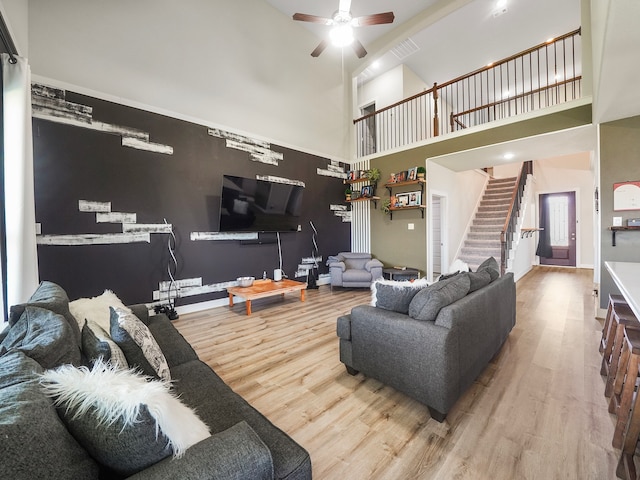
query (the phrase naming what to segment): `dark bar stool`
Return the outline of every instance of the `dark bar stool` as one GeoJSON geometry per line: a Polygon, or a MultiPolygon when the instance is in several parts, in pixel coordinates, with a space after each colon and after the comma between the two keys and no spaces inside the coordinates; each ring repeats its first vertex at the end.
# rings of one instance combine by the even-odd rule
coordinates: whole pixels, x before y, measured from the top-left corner
{"type": "Polygon", "coordinates": [[[607,348],[609,356],[613,345],[613,340],[609,345],[608,341],[612,332],[610,330],[611,322],[613,314],[613,308],[618,305],[623,304],[628,306],[626,301],[622,295],[614,294],[609,294],[609,299],[607,312],[602,332],[602,335],[599,349],[600,353],[607,354],[607,348]]]}
{"type": "Polygon", "coordinates": [[[622,444],[623,435],[625,431],[634,400],[640,362],[640,330],[628,328],[624,328],[623,343],[617,370],[613,384],[613,390],[609,405],[609,412],[617,415],[617,420],[613,442],[613,447],[620,448],[622,444]]]}
{"type": "Polygon", "coordinates": [[[623,347],[624,334],[625,328],[630,329],[640,329],[640,323],[628,305],[620,304],[613,308],[610,330],[612,332],[609,336],[613,344],[610,355],[606,355],[606,350],[603,358],[601,372],[607,376],[607,380],[605,388],[605,395],[608,399],[612,395],[615,378],[617,373],[620,355],[623,347]]]}

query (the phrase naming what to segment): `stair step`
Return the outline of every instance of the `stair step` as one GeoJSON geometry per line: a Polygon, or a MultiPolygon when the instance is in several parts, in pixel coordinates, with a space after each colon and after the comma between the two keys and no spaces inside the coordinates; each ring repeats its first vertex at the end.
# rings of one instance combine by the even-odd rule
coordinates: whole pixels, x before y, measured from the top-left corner
{"type": "Polygon", "coordinates": [[[509,204],[503,203],[504,204],[488,205],[482,205],[478,208],[478,212],[499,212],[505,215],[509,208],[509,204]]]}
{"type": "Polygon", "coordinates": [[[510,200],[512,196],[512,192],[510,191],[508,192],[486,192],[483,196],[482,200],[499,200],[510,201],[510,200]]]}
{"type": "Polygon", "coordinates": [[[517,181],[517,177],[509,177],[505,178],[491,178],[489,181],[489,185],[494,184],[505,183],[509,183],[513,184],[517,181]]]}
{"type": "Polygon", "coordinates": [[[490,198],[481,200],[480,205],[480,207],[487,206],[491,206],[504,205],[508,208],[509,204],[510,197],[506,199],[496,198],[490,198]]]}
{"type": "Polygon", "coordinates": [[[488,230],[484,231],[477,231],[479,232],[470,231],[467,237],[467,241],[473,240],[476,241],[486,241],[490,242],[495,241],[500,241],[500,232],[495,230],[488,230]]]}
{"type": "Polygon", "coordinates": [[[478,219],[485,219],[489,218],[502,219],[503,222],[506,217],[506,210],[500,211],[493,211],[489,210],[491,211],[478,211],[475,218],[478,219]]]}
{"type": "Polygon", "coordinates": [[[485,239],[476,239],[468,238],[465,242],[464,247],[475,248],[499,248],[501,244],[500,237],[489,240],[485,239]]]}
{"type": "Polygon", "coordinates": [[[486,259],[491,256],[496,257],[500,257],[500,248],[482,248],[484,249],[476,248],[471,248],[463,247],[461,250],[461,256],[466,256],[486,259]]]}

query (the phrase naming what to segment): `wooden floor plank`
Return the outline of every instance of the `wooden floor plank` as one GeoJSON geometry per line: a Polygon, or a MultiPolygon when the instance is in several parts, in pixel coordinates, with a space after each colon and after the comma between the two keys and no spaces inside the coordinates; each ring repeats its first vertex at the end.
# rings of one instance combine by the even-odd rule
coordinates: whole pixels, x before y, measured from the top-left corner
{"type": "Polygon", "coordinates": [[[311,453],[314,475],[317,479],[590,479],[613,479],[618,453],[611,445],[615,419],[608,414],[603,381],[599,374],[600,357],[598,350],[601,324],[594,315],[592,270],[538,267],[517,283],[517,323],[502,349],[469,390],[458,401],[442,425],[432,420],[426,407],[375,380],[359,375],[349,376],[340,362],[335,320],[356,305],[369,303],[371,293],[366,289],[331,289],[325,286],[308,291],[304,304],[297,298],[272,298],[254,301],[253,315],[246,317],[243,304],[180,316],[175,324],[203,359],[236,391],[311,453]]]}

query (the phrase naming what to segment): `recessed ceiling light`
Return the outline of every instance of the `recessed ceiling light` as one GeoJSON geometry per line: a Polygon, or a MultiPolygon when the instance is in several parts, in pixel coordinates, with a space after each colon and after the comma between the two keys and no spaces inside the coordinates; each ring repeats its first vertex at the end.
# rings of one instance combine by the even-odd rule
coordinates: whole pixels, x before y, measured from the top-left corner
{"type": "Polygon", "coordinates": [[[503,157],[506,160],[510,160],[514,158],[515,156],[514,154],[509,152],[504,154],[503,157]]]}
{"type": "Polygon", "coordinates": [[[498,9],[505,8],[507,5],[507,0],[498,0],[496,4],[496,9],[498,9]]]}
{"type": "Polygon", "coordinates": [[[507,0],[498,0],[495,5],[494,9],[493,10],[493,17],[497,17],[507,12],[507,0]]]}
{"type": "Polygon", "coordinates": [[[380,67],[380,62],[379,60],[375,60],[371,65],[372,68],[377,69],[380,67]]]}

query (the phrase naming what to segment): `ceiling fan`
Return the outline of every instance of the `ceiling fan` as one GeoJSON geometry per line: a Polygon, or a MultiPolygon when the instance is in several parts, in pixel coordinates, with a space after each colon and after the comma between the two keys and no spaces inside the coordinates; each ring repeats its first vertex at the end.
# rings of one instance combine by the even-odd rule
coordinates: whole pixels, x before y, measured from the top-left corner
{"type": "Polygon", "coordinates": [[[292,16],[294,20],[321,24],[333,27],[329,33],[329,39],[323,39],[317,47],[312,51],[311,56],[318,57],[325,49],[328,45],[330,41],[337,46],[345,46],[351,44],[358,58],[363,58],[367,53],[361,42],[354,38],[353,33],[353,28],[356,27],[392,23],[395,19],[393,12],[387,12],[362,16],[353,18],[350,11],[351,0],[340,0],[338,9],[331,18],[322,17],[300,13],[296,13],[292,16]]]}

